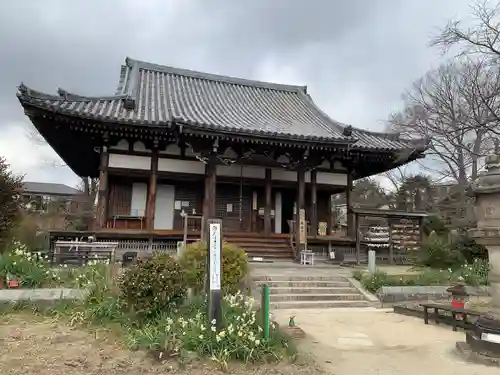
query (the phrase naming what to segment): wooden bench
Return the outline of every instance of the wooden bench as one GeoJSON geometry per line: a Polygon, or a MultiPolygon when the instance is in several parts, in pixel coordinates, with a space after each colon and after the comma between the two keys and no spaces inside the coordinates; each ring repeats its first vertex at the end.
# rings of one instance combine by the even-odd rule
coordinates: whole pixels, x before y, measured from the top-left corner
{"type": "Polygon", "coordinates": [[[451,313],[451,324],[453,328],[453,331],[457,331],[457,328],[460,327],[465,329],[469,329],[473,326],[468,320],[468,316],[478,316],[482,315],[479,312],[466,309],[460,309],[452,308],[451,305],[444,304],[428,303],[423,303],[419,304],[424,308],[424,323],[429,325],[429,317],[430,319],[429,309],[434,310],[433,318],[436,323],[443,322],[450,323],[450,319],[446,319],[446,315],[440,315],[438,311],[445,311],[451,313]],[[457,319],[457,316],[461,316],[463,319],[457,319]]]}

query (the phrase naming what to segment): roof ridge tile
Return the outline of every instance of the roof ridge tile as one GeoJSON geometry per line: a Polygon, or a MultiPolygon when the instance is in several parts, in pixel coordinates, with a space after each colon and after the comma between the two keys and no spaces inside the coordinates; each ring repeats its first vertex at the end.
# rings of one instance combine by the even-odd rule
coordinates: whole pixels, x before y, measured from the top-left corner
{"type": "Polygon", "coordinates": [[[182,76],[231,84],[282,91],[299,92],[307,92],[307,86],[293,85],[282,84],[236,77],[216,74],[181,68],[158,64],[137,60],[127,57],[126,60],[127,65],[131,68],[138,67],[139,69],[156,71],[162,73],[182,76]]]}

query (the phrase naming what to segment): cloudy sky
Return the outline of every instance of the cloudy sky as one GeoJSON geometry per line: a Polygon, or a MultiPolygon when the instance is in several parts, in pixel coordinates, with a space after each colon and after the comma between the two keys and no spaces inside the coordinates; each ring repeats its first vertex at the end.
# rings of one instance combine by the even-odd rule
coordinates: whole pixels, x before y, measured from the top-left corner
{"type": "Polygon", "coordinates": [[[347,0],[100,0],[73,1],[61,0],[17,0],[3,2],[0,17],[0,154],[6,157],[16,172],[25,173],[28,180],[77,184],[79,179],[66,167],[53,167],[57,157],[49,147],[33,143],[27,136],[32,127],[16,98],[16,87],[21,81],[33,88],[54,94],[58,87],[74,92],[93,95],[112,94],[116,87],[120,67],[126,56],[172,66],[274,82],[305,85],[317,104],[336,120],[372,130],[383,130],[389,113],[401,105],[400,93],[415,79],[440,62],[440,52],[427,47],[428,39],[451,18],[462,18],[468,13],[471,0],[347,0]]]}

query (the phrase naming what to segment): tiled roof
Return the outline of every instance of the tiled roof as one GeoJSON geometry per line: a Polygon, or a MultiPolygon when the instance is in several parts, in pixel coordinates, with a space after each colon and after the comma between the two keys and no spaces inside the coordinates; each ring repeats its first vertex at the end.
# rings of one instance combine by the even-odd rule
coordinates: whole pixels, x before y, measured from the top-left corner
{"type": "Polygon", "coordinates": [[[104,121],[158,126],[174,124],[209,130],[321,142],[337,142],[354,143],[354,148],[391,150],[414,147],[413,142],[400,140],[397,134],[374,133],[354,128],[351,135],[343,135],[345,126],[331,119],[316,106],[308,94],[305,86],[295,86],[276,84],[204,73],[152,64],[127,58],[121,69],[118,88],[114,96],[102,97],[90,97],[72,94],[60,89],[57,96],[44,94],[30,89],[21,84],[17,95],[23,104],[30,104],[63,114],[104,121]]]}
{"type": "Polygon", "coordinates": [[[31,182],[23,182],[23,189],[25,193],[37,194],[48,195],[52,195],[71,196],[80,194],[80,191],[76,189],[63,184],[55,183],[31,182]]]}

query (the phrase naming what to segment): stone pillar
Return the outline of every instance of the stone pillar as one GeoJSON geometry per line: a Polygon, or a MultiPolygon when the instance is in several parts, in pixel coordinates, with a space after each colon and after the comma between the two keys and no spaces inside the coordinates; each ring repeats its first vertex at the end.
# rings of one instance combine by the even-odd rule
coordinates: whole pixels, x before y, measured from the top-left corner
{"type": "Polygon", "coordinates": [[[500,154],[486,156],[486,172],[480,174],[471,187],[472,192],[476,199],[475,204],[477,224],[477,228],[470,231],[469,235],[478,243],[486,246],[488,250],[490,270],[489,277],[492,302],[488,313],[478,319],[473,329],[466,334],[466,343],[457,343],[457,348],[463,352],[469,351],[476,357],[498,358],[500,363],[500,154]]]}

